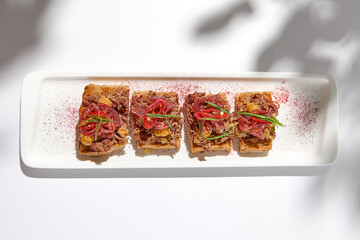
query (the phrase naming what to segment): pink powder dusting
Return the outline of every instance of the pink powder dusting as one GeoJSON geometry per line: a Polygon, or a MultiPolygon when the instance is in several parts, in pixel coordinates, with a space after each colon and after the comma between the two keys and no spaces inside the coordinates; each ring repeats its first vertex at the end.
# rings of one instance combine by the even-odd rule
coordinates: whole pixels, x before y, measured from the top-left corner
{"type": "Polygon", "coordinates": [[[59,107],[54,108],[54,122],[55,126],[57,126],[65,128],[75,128],[78,118],[78,109],[70,105],[68,106],[64,105],[59,107]]]}
{"type": "Polygon", "coordinates": [[[78,119],[78,108],[75,107],[71,104],[66,101],[60,106],[56,107],[55,106],[53,110],[54,118],[54,124],[58,126],[69,127],[75,127],[76,124],[78,119]]]}
{"type": "Polygon", "coordinates": [[[78,120],[78,110],[79,106],[75,101],[71,101],[59,98],[59,100],[56,105],[48,105],[48,107],[44,113],[45,120],[46,121],[42,122],[41,131],[45,133],[47,136],[43,141],[48,141],[50,135],[52,143],[58,146],[66,146],[69,142],[73,142],[75,138],[76,129],[76,125],[78,120]]]}
{"type": "Polygon", "coordinates": [[[198,91],[202,91],[202,89],[200,85],[195,84],[191,83],[180,82],[176,82],[166,86],[165,89],[167,91],[174,91],[178,93],[180,103],[182,103],[187,95],[194,92],[198,91]]]}
{"type": "Polygon", "coordinates": [[[274,94],[274,98],[280,103],[287,103],[289,96],[289,90],[285,89],[287,88],[281,87],[277,87],[276,89],[275,87],[274,94]]]}
{"type": "Polygon", "coordinates": [[[289,112],[285,118],[284,123],[285,125],[289,125],[293,130],[294,128],[293,134],[299,137],[299,139],[307,139],[313,142],[314,133],[318,118],[319,118],[319,106],[320,104],[319,95],[317,91],[310,89],[304,90],[301,92],[296,92],[289,96],[288,102],[289,106],[289,112]]]}

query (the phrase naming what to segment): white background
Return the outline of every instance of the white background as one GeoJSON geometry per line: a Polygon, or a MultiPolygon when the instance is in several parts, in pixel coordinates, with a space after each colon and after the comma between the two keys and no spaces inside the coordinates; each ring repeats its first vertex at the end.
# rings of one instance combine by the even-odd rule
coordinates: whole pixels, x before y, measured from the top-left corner
{"type": "Polygon", "coordinates": [[[188,1],[145,0],[111,1],[0,1],[0,235],[0,239],[229,239],[360,239],[360,164],[359,91],[360,50],[359,1],[307,1],[258,0],[188,1]],[[27,73],[36,70],[77,71],[240,73],[246,71],[287,71],[328,72],[334,75],[339,85],[340,129],[338,161],[326,172],[317,176],[286,176],[166,178],[33,178],[25,176],[20,169],[19,152],[19,112],[21,81],[27,73]]]}

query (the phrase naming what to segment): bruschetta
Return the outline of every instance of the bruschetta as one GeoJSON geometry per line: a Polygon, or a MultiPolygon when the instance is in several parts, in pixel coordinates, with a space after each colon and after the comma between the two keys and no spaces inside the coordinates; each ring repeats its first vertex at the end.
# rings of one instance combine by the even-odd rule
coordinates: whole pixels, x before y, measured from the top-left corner
{"type": "Polygon", "coordinates": [[[131,106],[131,117],[133,124],[133,131],[137,144],[137,148],[141,149],[156,150],[161,149],[165,150],[170,149],[180,149],[181,133],[183,123],[183,119],[180,115],[181,112],[178,100],[178,94],[175,92],[165,92],[143,91],[134,91],[132,95],[131,106]]]}
{"type": "Polygon", "coordinates": [[[99,85],[90,84],[85,87],[79,112],[79,120],[77,126],[77,131],[78,135],[77,140],[77,144],[80,155],[97,156],[107,155],[124,147],[127,142],[127,137],[129,130],[129,106],[129,86],[99,85]]]}
{"type": "Polygon", "coordinates": [[[276,137],[275,126],[283,126],[277,119],[279,104],[275,101],[272,100],[272,92],[266,91],[268,92],[245,92],[236,94],[235,99],[235,121],[238,123],[236,127],[236,134],[239,138],[239,149],[240,153],[259,152],[263,152],[271,150],[273,141],[276,137]]]}
{"type": "Polygon", "coordinates": [[[190,147],[191,153],[207,152],[214,151],[221,151],[230,152],[232,148],[232,142],[234,134],[234,124],[232,124],[231,118],[230,107],[225,93],[213,94],[209,94],[196,92],[186,96],[183,110],[186,121],[188,132],[190,139],[190,147]]]}

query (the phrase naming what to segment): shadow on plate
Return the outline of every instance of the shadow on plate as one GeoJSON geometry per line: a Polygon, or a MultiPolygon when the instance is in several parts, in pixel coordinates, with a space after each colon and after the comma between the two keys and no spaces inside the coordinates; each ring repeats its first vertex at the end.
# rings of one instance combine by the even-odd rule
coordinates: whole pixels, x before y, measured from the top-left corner
{"type": "Polygon", "coordinates": [[[112,156],[120,156],[125,154],[125,153],[124,149],[121,149],[114,152],[110,154],[104,156],[100,156],[94,157],[92,156],[80,155],[78,151],[75,148],[76,154],[76,156],[78,160],[83,161],[89,161],[93,162],[98,165],[100,165],[104,162],[105,162],[112,156]]]}
{"type": "Polygon", "coordinates": [[[94,169],[49,169],[33,168],[25,165],[21,159],[20,160],[21,169],[25,176],[36,178],[175,178],[198,177],[246,177],[269,176],[316,176],[324,174],[329,170],[330,166],[304,166],[282,167],[222,167],[186,168],[139,168],[117,169],[106,169],[102,168],[94,169]]]}

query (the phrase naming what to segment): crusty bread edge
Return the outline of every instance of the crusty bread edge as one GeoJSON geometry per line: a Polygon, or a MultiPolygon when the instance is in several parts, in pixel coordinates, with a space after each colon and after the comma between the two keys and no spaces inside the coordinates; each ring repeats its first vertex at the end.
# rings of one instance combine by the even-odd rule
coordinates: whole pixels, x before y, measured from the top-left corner
{"type": "Polygon", "coordinates": [[[111,153],[119,150],[123,148],[127,144],[127,140],[125,143],[113,145],[109,150],[103,152],[87,151],[84,150],[89,148],[85,147],[83,146],[85,145],[80,145],[79,147],[79,151],[80,155],[93,156],[100,156],[107,155],[111,153]]]}
{"type": "Polygon", "coordinates": [[[260,144],[260,146],[258,147],[251,147],[244,143],[242,144],[240,139],[239,144],[239,152],[242,153],[248,153],[265,152],[270,151],[272,148],[272,141],[268,142],[270,143],[266,145],[260,144]]]}
{"type": "MultiPolygon", "coordinates": [[[[239,137],[239,145],[238,145],[240,154],[241,153],[248,153],[265,152],[270,151],[272,148],[272,142],[274,141],[270,140],[268,145],[261,144],[258,146],[251,146],[247,144],[244,141],[243,142],[241,137],[239,137]]],[[[237,93],[235,96],[235,110],[237,110],[237,106],[241,103],[239,103],[239,98],[242,96],[248,96],[259,93],[260,94],[264,95],[271,100],[272,100],[272,96],[273,92],[271,91],[258,91],[254,92],[249,92],[237,93]]]]}
{"type": "MultiPolygon", "coordinates": [[[[165,95],[173,94],[177,96],[178,98],[178,93],[175,91],[152,91],[155,92],[156,97],[157,96],[167,96],[165,95]]],[[[150,93],[150,91],[133,91],[132,96],[139,95],[143,96],[148,97],[150,93]]]]}
{"type": "Polygon", "coordinates": [[[235,105],[237,104],[239,100],[238,100],[240,96],[247,96],[247,95],[249,96],[255,94],[260,94],[264,95],[271,100],[272,100],[272,98],[273,92],[271,91],[257,91],[253,92],[246,92],[236,93],[235,98],[235,105]]]}
{"type": "Polygon", "coordinates": [[[102,85],[90,84],[85,86],[83,96],[87,95],[102,94],[106,94],[106,92],[125,91],[129,91],[130,89],[128,85],[102,85]]]}
{"type": "Polygon", "coordinates": [[[128,85],[103,85],[89,84],[84,87],[84,91],[82,95],[82,102],[79,109],[79,117],[84,109],[83,104],[83,102],[86,97],[86,96],[101,95],[105,95],[110,92],[123,91],[127,92],[127,97],[129,98],[130,89],[128,85]]]}
{"type": "Polygon", "coordinates": [[[230,152],[232,148],[232,141],[233,140],[229,139],[223,143],[219,144],[221,145],[215,144],[210,144],[210,149],[208,150],[196,145],[197,144],[191,143],[191,153],[209,152],[220,151],[230,152]]]}
{"type": "Polygon", "coordinates": [[[180,149],[181,141],[180,139],[176,139],[176,143],[175,145],[169,144],[146,144],[141,146],[137,145],[137,146],[139,149],[143,149],[160,150],[165,150],[176,149],[180,149]]]}

